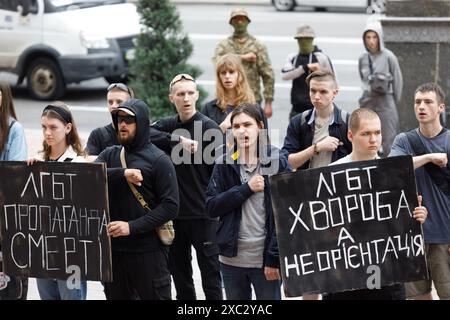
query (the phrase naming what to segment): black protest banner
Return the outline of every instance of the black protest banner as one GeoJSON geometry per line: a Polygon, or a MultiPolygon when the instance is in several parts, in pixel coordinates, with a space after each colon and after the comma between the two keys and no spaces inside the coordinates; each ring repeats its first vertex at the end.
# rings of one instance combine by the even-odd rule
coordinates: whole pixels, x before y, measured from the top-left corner
{"type": "Polygon", "coordinates": [[[109,222],[109,213],[106,182],[106,168],[104,164],[59,162],[39,162],[29,167],[23,162],[0,162],[0,227],[4,270],[6,274],[42,278],[95,280],[112,281],[111,252],[110,240],[105,228],[109,222]]]}
{"type": "Polygon", "coordinates": [[[285,293],[287,297],[299,296],[306,293],[331,293],[363,288],[375,288],[395,283],[422,279],[426,278],[426,264],[424,255],[422,230],[420,224],[412,218],[412,213],[417,204],[417,198],[414,171],[410,155],[377,160],[355,162],[277,175],[270,177],[271,194],[274,211],[280,258],[281,269],[285,293]]]}

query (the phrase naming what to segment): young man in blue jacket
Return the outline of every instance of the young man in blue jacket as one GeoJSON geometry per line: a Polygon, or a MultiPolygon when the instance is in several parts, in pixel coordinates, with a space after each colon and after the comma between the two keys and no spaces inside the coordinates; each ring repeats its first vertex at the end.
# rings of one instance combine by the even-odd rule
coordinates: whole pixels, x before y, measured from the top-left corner
{"type": "Polygon", "coordinates": [[[352,146],[347,137],[348,122],[349,114],[336,106],[333,102],[339,91],[335,77],[333,73],[326,71],[317,71],[310,74],[306,80],[309,86],[310,97],[314,108],[299,114],[292,118],[288,127],[284,143],[283,150],[289,152],[289,162],[292,167],[296,169],[300,169],[315,168],[325,166],[349,154],[352,150],[352,146]]]}
{"type": "MultiPolygon", "coordinates": [[[[306,78],[307,85],[309,86],[309,95],[314,108],[303,112],[293,117],[290,121],[282,150],[287,152],[290,165],[295,169],[303,169],[323,167],[351,153],[352,149],[352,145],[347,136],[348,122],[349,114],[336,106],[334,100],[339,91],[335,75],[329,71],[315,71],[306,78]]],[[[315,300],[320,297],[317,295],[305,295],[302,299],[309,300],[315,300]]]]}

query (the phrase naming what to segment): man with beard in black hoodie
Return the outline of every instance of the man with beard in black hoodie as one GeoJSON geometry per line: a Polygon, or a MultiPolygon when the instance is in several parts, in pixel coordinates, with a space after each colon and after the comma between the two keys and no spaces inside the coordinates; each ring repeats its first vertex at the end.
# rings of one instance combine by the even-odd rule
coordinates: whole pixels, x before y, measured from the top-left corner
{"type": "Polygon", "coordinates": [[[120,145],[109,147],[100,154],[96,161],[107,163],[109,203],[111,221],[107,227],[108,233],[112,238],[112,253],[113,283],[105,283],[105,292],[107,300],[114,299],[171,299],[171,281],[168,266],[168,248],[162,244],[154,230],[161,225],[177,216],[179,204],[178,188],[175,170],[170,159],[166,154],[149,142],[149,126],[148,107],[142,100],[130,99],[120,104],[119,108],[112,114],[113,122],[117,132],[120,145]],[[146,211],[137,200],[128,183],[133,184],[151,208],[151,212],[146,211]],[[123,147],[125,151],[125,159],[127,170],[121,166],[120,154],[123,147]]]}

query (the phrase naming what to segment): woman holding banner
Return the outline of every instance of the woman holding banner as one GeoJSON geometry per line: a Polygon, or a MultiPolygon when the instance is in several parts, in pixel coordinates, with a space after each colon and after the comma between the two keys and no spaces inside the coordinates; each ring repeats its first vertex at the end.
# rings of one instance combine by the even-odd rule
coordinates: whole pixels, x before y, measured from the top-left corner
{"type": "Polygon", "coordinates": [[[219,258],[227,300],[252,300],[252,285],[258,300],[281,299],[278,251],[272,207],[267,179],[269,175],[291,170],[286,156],[279,153],[278,149],[269,145],[267,139],[259,106],[244,104],[233,110],[230,119],[235,146],[233,150],[224,155],[220,162],[216,163],[207,191],[206,209],[209,215],[214,218],[219,216],[220,224],[217,233],[217,239],[220,251],[219,258]]]}
{"type": "MultiPolygon", "coordinates": [[[[11,89],[8,83],[0,81],[0,161],[23,161],[27,159],[27,145],[23,128],[17,119],[14,107],[11,89]]],[[[25,300],[27,296],[28,283],[28,279],[12,276],[8,276],[1,272],[1,258],[0,261],[0,300],[20,299],[25,300]]]]}
{"type": "MultiPolygon", "coordinates": [[[[37,156],[27,161],[29,165],[39,161],[76,162],[86,162],[85,154],[82,147],[81,140],[78,134],[74,120],[70,110],[65,104],[59,102],[47,106],[43,111],[41,121],[44,139],[43,144],[43,150],[39,152],[37,156]]],[[[50,279],[37,279],[37,285],[40,296],[42,300],[86,300],[87,283],[85,280],[75,279],[75,281],[50,279]]]]}

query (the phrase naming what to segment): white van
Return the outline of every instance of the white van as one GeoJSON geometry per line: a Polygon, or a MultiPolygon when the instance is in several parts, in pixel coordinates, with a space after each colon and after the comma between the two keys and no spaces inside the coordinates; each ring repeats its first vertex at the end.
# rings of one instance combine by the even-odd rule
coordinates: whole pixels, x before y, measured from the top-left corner
{"type": "Polygon", "coordinates": [[[281,11],[292,11],[297,6],[309,6],[313,7],[318,10],[322,10],[329,7],[333,7],[356,8],[365,9],[367,13],[380,13],[384,12],[385,8],[385,0],[272,0],[272,3],[276,10],[281,11]]]}
{"type": "Polygon", "coordinates": [[[17,74],[20,85],[26,77],[28,90],[33,97],[42,100],[51,100],[60,98],[64,94],[67,84],[100,77],[104,77],[109,82],[121,82],[128,76],[128,62],[133,56],[133,40],[140,31],[139,17],[134,4],[119,0],[0,0],[0,70],[7,71],[17,74]]]}

